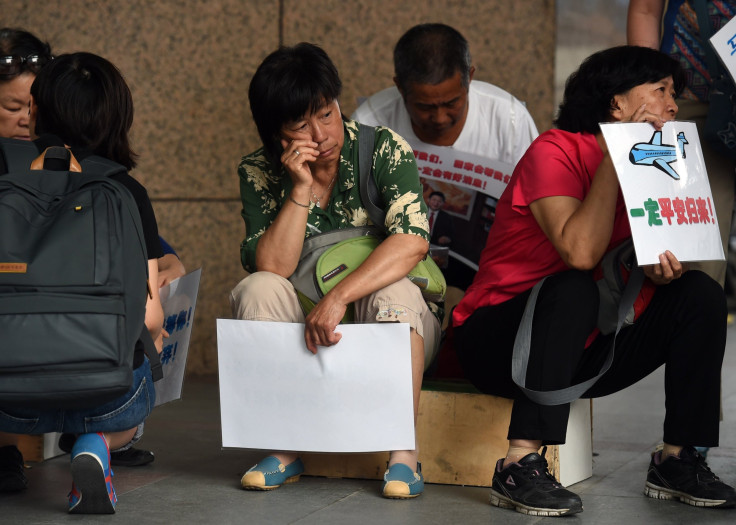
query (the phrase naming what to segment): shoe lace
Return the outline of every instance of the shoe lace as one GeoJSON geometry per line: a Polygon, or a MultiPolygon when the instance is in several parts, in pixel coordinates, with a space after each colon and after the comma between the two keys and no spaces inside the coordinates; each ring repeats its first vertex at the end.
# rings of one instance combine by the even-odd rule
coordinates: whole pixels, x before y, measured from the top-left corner
{"type": "Polygon", "coordinates": [[[545,446],[542,451],[540,459],[535,461],[526,463],[523,467],[523,471],[526,478],[530,480],[535,486],[542,488],[559,488],[561,487],[554,476],[549,472],[548,463],[545,456],[546,454],[547,447],[545,446]]]}
{"type": "Polygon", "coordinates": [[[696,450],[695,450],[693,455],[695,464],[695,470],[698,474],[699,478],[703,481],[720,481],[717,475],[713,472],[707,464],[705,457],[696,450]]]}

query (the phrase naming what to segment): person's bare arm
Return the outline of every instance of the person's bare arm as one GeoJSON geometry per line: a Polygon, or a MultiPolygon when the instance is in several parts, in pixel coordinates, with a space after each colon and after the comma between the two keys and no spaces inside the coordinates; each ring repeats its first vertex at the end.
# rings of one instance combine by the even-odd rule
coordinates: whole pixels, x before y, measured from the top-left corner
{"type": "Polygon", "coordinates": [[[618,194],[618,181],[614,168],[603,139],[599,137],[599,143],[604,149],[604,157],[596,172],[589,192],[582,201],[570,196],[550,196],[533,201],[529,206],[538,224],[555,247],[561,258],[569,267],[584,270],[592,269],[602,257],[610,241],[613,230],[615,211],[618,194]]]}
{"type": "Polygon", "coordinates": [[[664,0],[630,0],[627,17],[627,44],[651,48],[654,49],[659,49],[660,45],[662,16],[664,8],[664,0]]]}
{"type": "MultiPolygon", "coordinates": [[[[600,260],[609,244],[613,230],[616,203],[618,195],[618,179],[605,142],[601,133],[597,133],[596,138],[604,156],[597,169],[589,191],[582,201],[570,196],[553,196],[542,198],[530,203],[529,207],[537,222],[555,247],[562,259],[569,267],[584,270],[592,269],[600,260]]],[[[648,122],[657,130],[661,130],[665,122],[660,115],[649,112],[644,103],[621,122],[648,122]]]]}
{"type": "Polygon", "coordinates": [[[313,177],[308,163],[318,159],[317,143],[310,140],[294,140],[290,142],[282,141],[284,151],[281,157],[281,162],[294,184],[289,197],[273,222],[259,239],[256,251],[256,266],[259,271],[268,271],[287,278],[294,272],[297,266],[303,245],[310,204],[311,188],[313,177]]]}
{"type": "Polygon", "coordinates": [[[168,253],[158,259],[158,287],[160,288],[168,284],[174,280],[185,275],[187,270],[176,255],[172,253],[168,253]]]}

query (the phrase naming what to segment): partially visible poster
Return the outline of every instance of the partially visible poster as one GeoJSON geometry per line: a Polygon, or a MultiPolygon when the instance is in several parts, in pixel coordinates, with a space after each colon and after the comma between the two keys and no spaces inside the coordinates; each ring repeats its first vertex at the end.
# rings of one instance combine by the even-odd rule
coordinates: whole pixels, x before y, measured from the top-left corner
{"type": "Polygon", "coordinates": [[[622,189],[639,265],[655,264],[659,262],[658,255],[669,249],[680,261],[724,260],[718,224],[697,130],[694,122],[670,121],[658,132],[650,123],[602,123],[601,128],[622,189]]]}
{"type": "Polygon", "coordinates": [[[461,152],[451,147],[436,146],[417,141],[410,144],[416,158],[425,201],[436,191],[444,195],[445,200],[442,210],[452,216],[455,234],[449,247],[449,267],[443,270],[449,285],[465,288],[469,285],[477,268],[477,264],[495,214],[495,204],[507,186],[511,178],[514,166],[504,162],[474,154],[461,152]]]}
{"type": "Polygon", "coordinates": [[[442,210],[449,214],[468,221],[470,220],[476,195],[476,191],[465,188],[465,187],[434,179],[419,178],[423,185],[423,197],[425,202],[429,200],[429,196],[434,192],[441,192],[445,197],[445,203],[442,210]]]}
{"type": "Polygon", "coordinates": [[[733,18],[714,35],[710,38],[710,42],[720,59],[727,69],[731,76],[732,80],[736,81],[736,18],[733,18]]]}
{"type": "Polygon", "coordinates": [[[195,311],[196,302],[201,276],[201,268],[173,281],[160,289],[161,300],[164,311],[164,329],[169,333],[169,337],[163,339],[163,349],[161,356],[164,378],[154,383],[156,391],[156,406],[181,398],[182,388],[195,311]]]}
{"type": "Polygon", "coordinates": [[[494,197],[499,198],[507,186],[512,174],[514,166],[500,161],[469,153],[460,152],[450,147],[435,146],[421,142],[416,144],[410,144],[414,151],[420,176],[431,185],[431,181],[438,181],[474,191],[478,191],[494,197]]]}

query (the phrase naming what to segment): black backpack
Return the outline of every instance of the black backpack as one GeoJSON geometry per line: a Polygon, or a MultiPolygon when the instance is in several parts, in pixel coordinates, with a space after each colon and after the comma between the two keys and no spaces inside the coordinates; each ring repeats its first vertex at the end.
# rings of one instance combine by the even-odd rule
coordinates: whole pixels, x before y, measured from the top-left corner
{"type": "Polygon", "coordinates": [[[134,199],[128,190],[109,176],[126,170],[123,166],[100,157],[89,157],[79,165],[69,151],[62,147],[49,148],[41,159],[34,143],[0,138],[8,173],[0,176],[0,367],[0,406],[42,409],[75,409],[98,406],[126,393],[132,385],[134,349],[138,340],[144,341],[150,359],[158,357],[144,322],[147,295],[148,259],[140,216],[134,199]],[[43,169],[30,169],[33,162],[43,169]]]}

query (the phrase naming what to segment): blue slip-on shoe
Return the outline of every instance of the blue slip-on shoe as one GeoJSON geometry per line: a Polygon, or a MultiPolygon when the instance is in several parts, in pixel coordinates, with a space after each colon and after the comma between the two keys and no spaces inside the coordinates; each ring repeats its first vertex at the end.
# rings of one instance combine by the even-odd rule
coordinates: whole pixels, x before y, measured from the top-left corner
{"type": "Polygon", "coordinates": [[[421,472],[421,464],[417,462],[417,470],[415,473],[408,465],[401,463],[395,463],[388,468],[384,475],[384,482],[382,490],[382,495],[387,498],[396,499],[405,499],[417,497],[423,492],[424,486],[424,479],[421,472]]]}
{"type": "Polygon", "coordinates": [[[113,473],[110,467],[110,455],[108,445],[104,437],[100,432],[93,434],[83,434],[79,436],[74,445],[71,454],[71,466],[73,482],[71,491],[69,495],[69,512],[79,514],[111,514],[115,512],[117,497],[111,481],[113,473]]]}
{"type": "Polygon", "coordinates": [[[241,479],[241,485],[243,489],[250,490],[272,490],[277,488],[284,484],[297,482],[304,471],[304,467],[302,461],[298,458],[287,466],[284,466],[279,459],[273,456],[268,456],[252,467],[245,473],[241,479]]]}

